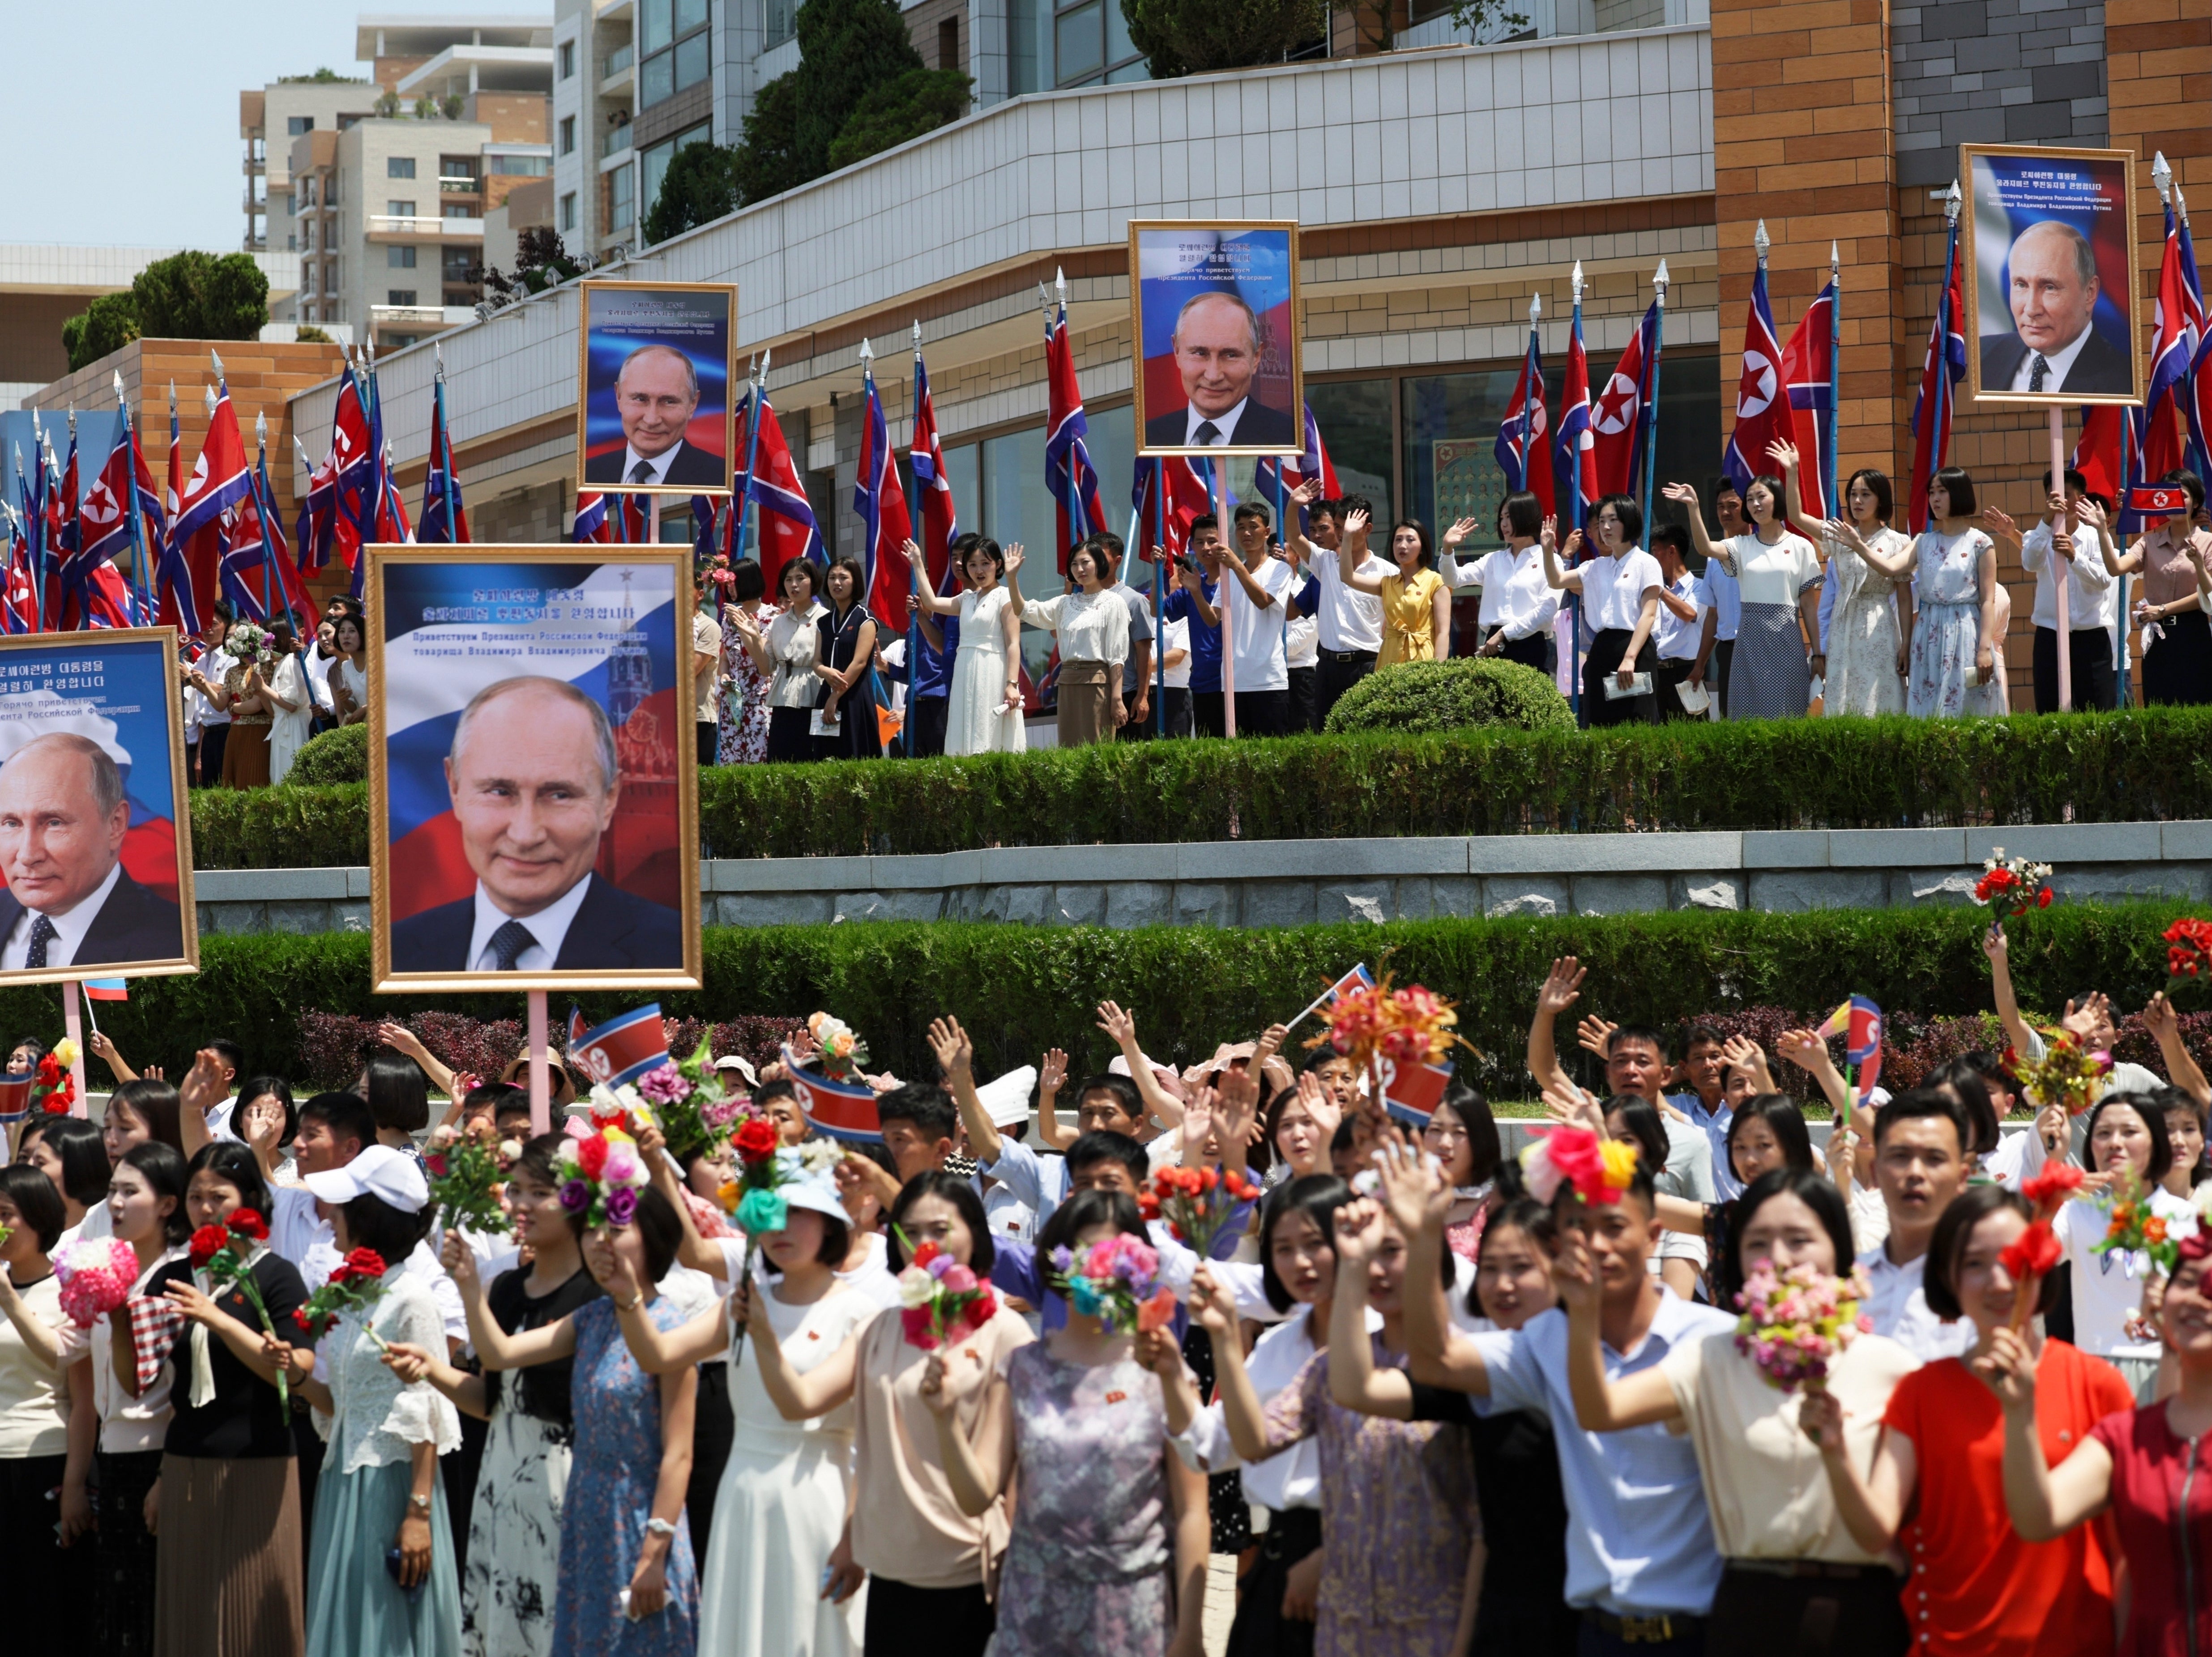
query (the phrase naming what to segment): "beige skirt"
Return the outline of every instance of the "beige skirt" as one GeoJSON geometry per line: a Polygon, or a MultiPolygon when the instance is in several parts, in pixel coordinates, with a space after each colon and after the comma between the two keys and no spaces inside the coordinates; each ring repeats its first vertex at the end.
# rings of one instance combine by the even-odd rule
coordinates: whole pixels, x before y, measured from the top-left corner
{"type": "Polygon", "coordinates": [[[1057,742],[1063,748],[1113,740],[1115,733],[1111,706],[1115,677],[1121,670],[1111,664],[1097,661],[1063,660],[1059,670],[1057,700],[1057,742]]]}
{"type": "Polygon", "coordinates": [[[305,1645],[302,1542],[296,1464],[291,1457],[235,1459],[168,1457],[161,1463],[155,1657],[298,1657],[305,1645]]]}

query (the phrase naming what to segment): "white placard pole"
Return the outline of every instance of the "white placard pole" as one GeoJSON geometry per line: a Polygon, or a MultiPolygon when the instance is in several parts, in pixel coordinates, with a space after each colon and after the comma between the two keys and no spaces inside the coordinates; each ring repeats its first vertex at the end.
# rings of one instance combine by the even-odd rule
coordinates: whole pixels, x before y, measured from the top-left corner
{"type": "Polygon", "coordinates": [[[76,1057],[70,1069],[75,1085],[75,1096],[70,1114],[80,1118],[89,1116],[78,980],[66,980],[62,981],[63,1005],[66,1036],[76,1049],[76,1057]]]}
{"type": "Polygon", "coordinates": [[[1230,599],[1235,577],[1225,569],[1227,559],[1239,556],[1230,537],[1230,525],[1225,506],[1225,463],[1220,457],[1210,457],[1217,537],[1223,549],[1223,568],[1215,602],[1219,620],[1221,683],[1224,705],[1224,737],[1233,739],[1237,735],[1232,633],[1230,599]]]}
{"type": "MultiPolygon", "coordinates": [[[[2057,636],[2057,690],[2058,712],[2072,711],[2072,681],[2070,661],[2069,589],[2073,566],[2070,555],[2063,558],[2057,549],[2057,540],[2063,530],[2063,513],[2052,521],[2051,573],[2055,594],[2055,622],[2057,636]]],[[[2048,408],[2052,490],[2063,501],[2066,493],[2063,409],[2056,404],[2048,408]]]]}
{"type": "Polygon", "coordinates": [[[550,1094],[547,992],[542,990],[527,991],[527,1047],[529,1056],[529,1095],[533,1137],[550,1132],[550,1094]]]}

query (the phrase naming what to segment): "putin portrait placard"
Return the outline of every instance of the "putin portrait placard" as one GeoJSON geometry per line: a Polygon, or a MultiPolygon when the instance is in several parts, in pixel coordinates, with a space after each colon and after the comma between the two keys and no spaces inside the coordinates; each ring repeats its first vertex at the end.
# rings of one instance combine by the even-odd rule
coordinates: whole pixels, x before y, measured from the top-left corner
{"type": "Polygon", "coordinates": [[[46,982],[89,976],[147,976],[198,970],[189,820],[179,808],[185,795],[180,681],[173,631],[155,628],[0,638],[0,983],[46,982]]]}
{"type": "Polygon", "coordinates": [[[587,282],[581,283],[577,450],[579,489],[681,495],[722,495],[731,493],[737,289],[734,285],[587,282]]]}
{"type": "Polygon", "coordinates": [[[2002,407],[2140,402],[2143,392],[2136,284],[2137,246],[2133,153],[2128,151],[1962,145],[1961,177],[1968,191],[1962,228],[1963,287],[1972,400],[1978,405],[2002,407]]]}
{"type": "Polygon", "coordinates": [[[1133,222],[1129,228],[1136,416],[1141,455],[1206,452],[1273,456],[1303,448],[1303,397],[1298,336],[1297,227],[1295,222],[1133,222]]]}
{"type": "Polygon", "coordinates": [[[686,677],[690,648],[688,548],[377,547],[369,552],[371,821],[374,987],[377,991],[697,987],[701,974],[695,772],[686,677]]]}

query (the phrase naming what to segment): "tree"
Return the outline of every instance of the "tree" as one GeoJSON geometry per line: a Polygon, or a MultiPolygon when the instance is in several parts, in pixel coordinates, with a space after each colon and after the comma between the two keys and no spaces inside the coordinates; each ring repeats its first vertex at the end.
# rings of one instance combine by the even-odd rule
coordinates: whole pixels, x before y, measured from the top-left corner
{"type": "Polygon", "coordinates": [[[295,331],[295,343],[337,343],[328,332],[313,325],[300,325],[295,331]]]}
{"type": "Polygon", "coordinates": [[[792,70],[765,83],[757,92],[752,110],[744,118],[742,139],[732,157],[732,178],[741,204],[753,204],[803,184],[817,174],[805,170],[798,152],[798,126],[801,88],[799,70],[792,70]]]}
{"type": "Polygon", "coordinates": [[[872,89],[854,107],[829,149],[828,161],[832,171],[849,166],[962,118],[968,112],[973,81],[967,74],[948,70],[912,69],[872,89]]]}
{"type": "Polygon", "coordinates": [[[1274,61],[1322,36],[1327,27],[1328,0],[1119,0],[1134,45],[1146,54],[1154,79],[1237,69],[1274,61]]]}
{"type": "Polygon", "coordinates": [[[149,264],[135,277],[132,288],[142,335],[150,337],[244,341],[256,338],[268,318],[268,282],[251,256],[240,252],[220,256],[188,250],[149,264]]]}
{"type": "Polygon", "coordinates": [[[736,167],[738,150],[702,141],[684,145],[670,161],[655,197],[641,224],[645,243],[659,244],[734,210],[740,202],[736,167]]]}
{"type": "Polygon", "coordinates": [[[365,77],[340,75],[325,65],[318,68],[311,74],[279,76],[277,84],[368,84],[365,77]]]}
{"type": "Polygon", "coordinates": [[[377,116],[383,118],[397,118],[400,109],[400,101],[396,92],[386,89],[376,101],[374,110],[377,116]]]}
{"type": "Polygon", "coordinates": [[[135,296],[130,290],[100,295],[92,300],[86,312],[67,319],[63,325],[63,339],[71,372],[80,369],[141,337],[135,296]]]}
{"type": "Polygon", "coordinates": [[[795,150],[809,179],[834,170],[829,154],[843,125],[868,94],[908,71],[926,66],[907,33],[896,0],[804,0],[793,19],[802,60],[795,72],[802,94],[798,106],[795,150]]]}
{"type": "MultiPolygon", "coordinates": [[[[1445,12],[1455,27],[1468,30],[1477,42],[1486,44],[1504,39],[1528,27],[1528,18],[1509,9],[1510,0],[1456,0],[1445,12]]],[[[1333,9],[1350,13],[1362,52],[1391,51],[1395,45],[1396,0],[1332,0],[1333,9]]]]}

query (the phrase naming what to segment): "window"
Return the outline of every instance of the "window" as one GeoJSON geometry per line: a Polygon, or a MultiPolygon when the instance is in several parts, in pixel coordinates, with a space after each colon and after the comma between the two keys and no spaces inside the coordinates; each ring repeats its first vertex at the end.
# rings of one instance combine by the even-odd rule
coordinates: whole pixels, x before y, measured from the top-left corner
{"type": "MultiPolygon", "coordinates": [[[[708,0],[637,0],[641,9],[638,48],[641,57],[638,100],[641,109],[662,101],[678,92],[706,82],[711,74],[708,0]]],[[[779,0],[764,0],[764,5],[773,7],[779,0]]],[[[780,0],[787,8],[791,0],[780,0]]]]}
{"type": "Polygon", "coordinates": [[[415,307],[417,303],[417,290],[407,289],[389,289],[387,293],[387,305],[393,307],[415,307]]]}
{"type": "Polygon", "coordinates": [[[340,203],[340,179],[338,174],[333,173],[327,175],[324,187],[323,205],[327,208],[335,208],[340,203]]]}
{"type": "Polygon", "coordinates": [[[646,61],[641,71],[639,94],[640,107],[644,108],[665,100],[674,94],[674,55],[670,52],[664,52],[646,61]]]}
{"type": "Polygon", "coordinates": [[[313,176],[310,175],[300,179],[298,198],[301,208],[312,209],[316,204],[316,181],[313,176]]]}
{"type": "Polygon", "coordinates": [[[609,207],[607,229],[611,232],[629,228],[635,220],[635,172],[629,166],[611,170],[608,176],[609,207]]]}
{"type": "Polygon", "coordinates": [[[1061,6],[1054,15],[1053,33],[1054,61],[1054,84],[1062,87],[1099,83],[1106,80],[1143,78],[1143,63],[1129,38],[1127,23],[1117,0],[1082,0],[1081,3],[1061,6]]]}
{"type": "Polygon", "coordinates": [[[957,70],[963,67],[959,48],[959,20],[956,15],[940,21],[938,33],[938,67],[941,70],[957,70]]]}
{"type": "Polygon", "coordinates": [[[473,219],[476,215],[468,205],[462,203],[448,203],[443,207],[443,217],[449,221],[473,219]]]}
{"type": "Polygon", "coordinates": [[[574,78],[575,72],[575,44],[573,40],[561,43],[558,51],[559,75],[562,80],[574,78]]]}
{"type": "Polygon", "coordinates": [[[560,197],[560,228],[564,232],[572,232],[577,228],[576,193],[572,191],[565,193],[560,197]]]}
{"type": "Polygon", "coordinates": [[[550,174],[550,157],[533,155],[492,155],[487,158],[489,173],[491,176],[544,177],[550,174]]]}
{"type": "Polygon", "coordinates": [[[294,116],[287,118],[287,136],[295,137],[301,136],[314,130],[315,124],[314,118],[311,116],[294,116]]]}
{"type": "Polygon", "coordinates": [[[474,274],[477,263],[477,251],[470,246],[448,246],[441,250],[441,281],[449,283],[469,283],[474,281],[474,274]]]}
{"type": "Polygon", "coordinates": [[[640,0],[640,49],[643,53],[650,54],[666,47],[672,39],[672,0],[640,0]]]}
{"type": "Polygon", "coordinates": [[[387,178],[398,179],[414,179],[416,176],[415,158],[410,157],[392,156],[387,158],[387,178]]]}
{"type": "Polygon", "coordinates": [[[389,216],[398,218],[412,218],[416,214],[416,203],[412,200],[389,199],[387,203],[386,212],[389,216]]]}
{"type": "Polygon", "coordinates": [[[793,0],[763,0],[763,51],[769,50],[793,38],[795,6],[793,0]]]}
{"type": "Polygon", "coordinates": [[[708,46],[709,37],[704,31],[694,34],[678,44],[674,52],[676,87],[679,91],[708,80],[710,73],[708,46]]]}
{"type": "Polygon", "coordinates": [[[311,219],[302,222],[301,231],[302,250],[310,252],[315,252],[316,244],[316,222],[311,219]]]}
{"type": "Polygon", "coordinates": [[[574,116],[563,116],[559,122],[559,137],[560,153],[564,155],[572,154],[575,151],[577,119],[574,116]]]}
{"type": "Polygon", "coordinates": [[[392,246],[387,248],[387,264],[389,268],[411,270],[416,268],[417,248],[411,246],[392,246]]]}
{"type": "Polygon", "coordinates": [[[692,30],[704,27],[708,20],[708,0],[674,0],[674,35],[679,39],[692,30]]]}

